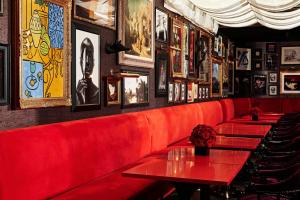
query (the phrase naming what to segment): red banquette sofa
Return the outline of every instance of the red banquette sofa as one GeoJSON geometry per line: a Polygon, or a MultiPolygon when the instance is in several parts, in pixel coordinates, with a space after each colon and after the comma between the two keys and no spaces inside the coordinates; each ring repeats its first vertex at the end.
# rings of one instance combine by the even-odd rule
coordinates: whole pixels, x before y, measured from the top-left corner
{"type": "Polygon", "coordinates": [[[105,117],[101,117],[10,130],[0,131],[0,200],[18,200],[23,199],[27,200],[44,199],[78,199],[82,200],[105,199],[133,199],[145,194],[145,197],[157,198],[170,190],[170,186],[157,181],[122,177],[121,172],[125,169],[137,162],[143,162],[150,155],[163,149],[181,139],[187,137],[196,125],[202,123],[212,126],[223,123],[241,115],[248,114],[253,103],[258,103],[263,111],[270,112],[295,112],[300,111],[299,99],[259,99],[242,98],[238,99],[225,99],[217,101],[189,104],[105,117]]]}

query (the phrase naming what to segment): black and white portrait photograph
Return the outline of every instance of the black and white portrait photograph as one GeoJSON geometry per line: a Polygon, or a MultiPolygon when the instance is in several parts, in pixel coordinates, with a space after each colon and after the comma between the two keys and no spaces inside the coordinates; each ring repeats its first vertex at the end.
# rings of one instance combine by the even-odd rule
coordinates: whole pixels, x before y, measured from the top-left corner
{"type": "Polygon", "coordinates": [[[156,30],[155,28],[156,34],[156,40],[162,41],[163,42],[167,42],[168,38],[168,15],[162,11],[158,9],[156,9],[156,30]]]}
{"type": "Polygon", "coordinates": [[[168,85],[168,102],[170,103],[174,102],[174,83],[169,82],[168,85]]]}
{"type": "Polygon", "coordinates": [[[269,83],[277,83],[277,73],[275,72],[270,72],[269,75],[269,83]]]}
{"type": "Polygon", "coordinates": [[[72,69],[73,84],[72,88],[73,92],[73,110],[75,110],[75,107],[86,107],[91,106],[91,108],[96,106],[100,108],[100,35],[96,33],[98,31],[93,29],[86,31],[85,28],[83,29],[78,25],[73,33],[74,34],[72,38],[73,42],[73,71],[72,69]]]}
{"type": "Polygon", "coordinates": [[[276,96],[277,94],[277,86],[275,85],[270,85],[269,88],[269,95],[272,96],[276,96]]]}
{"type": "Polygon", "coordinates": [[[291,47],[281,47],[281,64],[287,64],[285,65],[294,64],[300,64],[300,46],[295,46],[291,47]]]}
{"type": "Polygon", "coordinates": [[[185,102],[186,100],[186,84],[185,83],[181,83],[181,102],[185,102]]]}
{"type": "Polygon", "coordinates": [[[181,85],[180,82],[175,82],[174,85],[174,101],[176,102],[180,102],[181,98],[180,100],[181,89],[181,85]]]}

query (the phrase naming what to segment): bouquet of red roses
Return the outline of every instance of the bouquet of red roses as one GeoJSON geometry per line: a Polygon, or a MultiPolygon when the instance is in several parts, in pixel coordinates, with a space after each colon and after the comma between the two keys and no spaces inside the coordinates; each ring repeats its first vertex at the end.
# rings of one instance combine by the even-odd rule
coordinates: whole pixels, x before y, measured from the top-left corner
{"type": "Polygon", "coordinates": [[[193,145],[201,147],[210,147],[215,143],[216,137],[216,131],[211,127],[206,125],[198,124],[193,130],[191,134],[190,138],[189,138],[193,145]]]}

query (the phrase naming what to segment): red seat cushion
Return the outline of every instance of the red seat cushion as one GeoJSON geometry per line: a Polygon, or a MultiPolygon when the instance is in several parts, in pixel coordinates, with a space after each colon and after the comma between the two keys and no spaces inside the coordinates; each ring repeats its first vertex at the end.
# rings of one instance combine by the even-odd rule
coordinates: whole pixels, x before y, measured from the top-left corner
{"type": "Polygon", "coordinates": [[[234,99],[233,100],[234,103],[235,117],[237,117],[244,115],[249,114],[251,110],[251,99],[249,98],[236,98],[234,99]]]}
{"type": "Polygon", "coordinates": [[[223,116],[224,122],[228,121],[234,118],[235,116],[234,103],[232,99],[224,99],[220,100],[220,101],[223,111],[223,116]]]}
{"type": "Polygon", "coordinates": [[[222,107],[219,101],[210,101],[212,102],[207,102],[201,103],[199,104],[201,108],[203,117],[203,121],[205,125],[211,126],[213,127],[223,122],[223,112],[222,107]]]}
{"type": "Polygon", "coordinates": [[[300,98],[284,98],[283,101],[283,112],[286,113],[300,112],[300,98]]]}
{"type": "Polygon", "coordinates": [[[258,107],[264,112],[282,113],[283,109],[282,103],[282,99],[280,98],[253,98],[252,101],[252,105],[256,105],[258,107]]]}

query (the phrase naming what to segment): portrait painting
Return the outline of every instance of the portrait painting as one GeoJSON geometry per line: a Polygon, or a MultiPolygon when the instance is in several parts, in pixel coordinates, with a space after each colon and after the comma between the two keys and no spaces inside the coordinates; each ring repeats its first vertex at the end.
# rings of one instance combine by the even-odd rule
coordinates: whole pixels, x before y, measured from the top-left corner
{"type": "Polygon", "coordinates": [[[155,30],[156,40],[163,42],[167,42],[168,40],[168,17],[167,13],[164,12],[156,8],[156,21],[155,30]]]}
{"type": "Polygon", "coordinates": [[[121,103],[120,96],[121,80],[117,78],[113,77],[107,77],[106,80],[106,102],[107,106],[114,105],[119,105],[121,103]]]}
{"type": "Polygon", "coordinates": [[[183,40],[182,45],[183,43],[182,47],[183,46],[184,57],[188,57],[189,53],[189,27],[185,24],[183,27],[183,40]]]}
{"type": "Polygon", "coordinates": [[[269,75],[269,83],[277,83],[277,73],[275,72],[270,72],[269,75]]]}
{"type": "Polygon", "coordinates": [[[207,86],[205,89],[205,98],[208,99],[209,99],[210,95],[209,94],[209,88],[207,86]]]}
{"type": "Polygon", "coordinates": [[[267,83],[267,76],[263,75],[254,75],[253,78],[253,92],[255,96],[266,95],[267,83]]]}
{"type": "Polygon", "coordinates": [[[182,50],[183,30],[183,23],[180,21],[174,18],[172,18],[172,22],[171,26],[172,27],[171,38],[171,47],[176,49],[178,50],[182,50]]]}
{"type": "Polygon", "coordinates": [[[0,84],[0,105],[9,103],[9,49],[7,45],[0,45],[0,84]]]}
{"type": "Polygon", "coordinates": [[[189,103],[194,102],[194,97],[193,94],[194,96],[193,86],[193,82],[188,82],[187,87],[187,102],[189,103]]]}
{"type": "Polygon", "coordinates": [[[277,86],[275,85],[270,85],[269,88],[269,95],[272,96],[276,96],[278,94],[277,90],[277,86]]]}
{"type": "Polygon", "coordinates": [[[184,74],[183,69],[184,71],[181,60],[182,58],[181,53],[183,53],[179,50],[173,49],[171,47],[170,52],[170,65],[173,78],[174,77],[183,77],[183,72],[184,74]]]}
{"type": "Polygon", "coordinates": [[[199,84],[198,89],[198,99],[202,99],[203,98],[202,93],[202,89],[203,89],[199,84]]]}
{"type": "Polygon", "coordinates": [[[71,31],[70,20],[71,2],[66,0],[51,0],[47,1],[25,0],[20,0],[20,42],[20,85],[20,108],[29,108],[70,105],[71,104],[70,91],[70,52],[70,47],[71,31]]]}
{"type": "Polygon", "coordinates": [[[74,18],[92,23],[98,25],[106,27],[115,30],[116,28],[116,16],[117,0],[74,0],[74,5],[73,9],[74,13],[74,18]]]}
{"type": "Polygon", "coordinates": [[[269,53],[265,54],[265,68],[268,70],[274,70],[276,69],[276,65],[278,56],[276,54],[272,54],[269,53]]]}
{"type": "Polygon", "coordinates": [[[156,60],[155,64],[156,76],[156,96],[166,96],[168,91],[167,92],[168,76],[168,55],[166,52],[157,50],[156,53],[156,60]]]}
{"type": "Polygon", "coordinates": [[[228,90],[227,94],[233,95],[234,93],[234,62],[232,61],[228,61],[228,90]]]}
{"type": "Polygon", "coordinates": [[[281,88],[281,93],[284,94],[300,94],[300,72],[281,72],[280,74],[281,84],[280,82],[281,88]]]}
{"type": "Polygon", "coordinates": [[[236,48],[236,70],[251,70],[251,49],[249,48],[236,48]]]}
{"type": "Polygon", "coordinates": [[[223,48],[224,44],[223,46],[223,40],[222,36],[218,36],[217,40],[218,38],[218,56],[222,57],[223,55],[223,48]]]}
{"type": "Polygon", "coordinates": [[[180,94],[181,98],[181,102],[183,102],[183,104],[186,100],[186,83],[182,82],[181,85],[181,96],[180,94]]]}
{"type": "Polygon", "coordinates": [[[125,0],[123,1],[119,1],[118,30],[118,40],[121,40],[122,44],[126,47],[130,49],[129,51],[123,51],[119,52],[118,62],[123,65],[144,67],[149,68],[154,68],[154,29],[154,4],[153,0],[125,0]]]}
{"type": "Polygon", "coordinates": [[[133,76],[127,76],[123,77],[123,106],[138,105],[147,105],[149,102],[149,74],[140,73],[139,77],[133,76]]]}
{"type": "Polygon", "coordinates": [[[174,83],[174,102],[178,102],[177,103],[181,101],[181,96],[180,98],[181,92],[181,83],[176,81],[174,83]]]}
{"type": "Polygon", "coordinates": [[[73,101],[73,108],[75,111],[77,107],[89,106],[93,106],[95,108],[100,106],[100,43],[100,35],[95,30],[92,32],[83,28],[79,24],[75,29],[75,37],[73,37],[73,46],[75,50],[73,54],[73,68],[72,73],[75,78],[75,82],[73,84],[73,95],[72,93],[73,101]]]}
{"type": "Polygon", "coordinates": [[[170,103],[174,102],[174,83],[170,82],[168,84],[168,102],[170,103]]]}
{"type": "Polygon", "coordinates": [[[222,94],[222,71],[221,66],[223,66],[219,63],[213,62],[212,67],[212,78],[211,82],[212,86],[212,95],[215,96],[221,96],[222,94]]]}
{"type": "Polygon", "coordinates": [[[210,53],[209,46],[209,42],[210,40],[208,36],[204,34],[203,33],[198,41],[197,39],[197,58],[200,60],[197,60],[197,66],[199,70],[199,76],[200,82],[204,83],[208,83],[209,81],[210,62],[209,51],[210,53]]]}
{"type": "Polygon", "coordinates": [[[227,93],[226,94],[226,96],[229,88],[229,64],[225,62],[223,62],[222,77],[223,75],[222,80],[222,86],[223,94],[227,93]]]}
{"type": "Polygon", "coordinates": [[[193,93],[194,102],[196,100],[198,100],[198,84],[197,83],[193,83],[193,91],[194,95],[193,93]]]}
{"type": "Polygon", "coordinates": [[[281,47],[281,64],[286,65],[295,65],[300,64],[300,46],[294,46],[292,47],[281,47]]]}
{"type": "Polygon", "coordinates": [[[189,58],[188,75],[191,76],[195,76],[196,71],[195,68],[195,61],[194,57],[195,51],[195,37],[196,37],[195,35],[196,33],[194,29],[192,27],[189,32],[189,58]]]}

